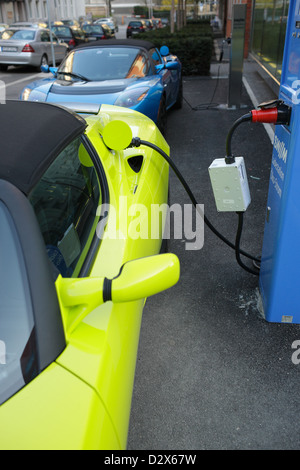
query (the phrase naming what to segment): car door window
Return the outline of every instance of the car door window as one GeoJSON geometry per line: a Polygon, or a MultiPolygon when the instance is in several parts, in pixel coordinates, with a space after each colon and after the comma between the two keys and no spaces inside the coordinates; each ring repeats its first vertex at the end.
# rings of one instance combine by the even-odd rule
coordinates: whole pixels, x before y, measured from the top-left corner
{"type": "Polygon", "coordinates": [[[96,215],[101,195],[100,188],[96,172],[88,153],[79,137],[66,147],[59,155],[47,170],[39,182],[31,192],[29,198],[34,208],[46,246],[48,255],[52,263],[62,276],[68,276],[77,275],[83,263],[86,252],[91,243],[96,227],[97,220],[96,215]]]}
{"type": "Polygon", "coordinates": [[[158,65],[163,63],[160,55],[156,48],[152,48],[151,50],[150,48],[149,54],[151,58],[154,65],[158,65]]]}
{"type": "Polygon", "coordinates": [[[41,33],[41,41],[44,42],[49,42],[50,40],[50,35],[47,33],[49,32],[43,31],[41,33]]]}
{"type": "Polygon", "coordinates": [[[0,296],[1,300],[0,307],[0,405],[36,376],[38,372],[38,361],[34,328],[34,319],[29,286],[22,251],[13,221],[5,205],[0,201],[0,219],[1,233],[0,256],[1,261],[0,272],[0,296]]]}

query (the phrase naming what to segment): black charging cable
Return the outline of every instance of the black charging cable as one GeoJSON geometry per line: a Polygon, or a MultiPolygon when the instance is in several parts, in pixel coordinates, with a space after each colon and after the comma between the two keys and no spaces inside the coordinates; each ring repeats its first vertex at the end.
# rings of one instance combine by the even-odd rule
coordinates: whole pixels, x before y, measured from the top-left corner
{"type": "MultiPolygon", "coordinates": [[[[137,137],[132,139],[130,147],[139,147],[140,145],[144,145],[151,148],[159,153],[169,164],[182,184],[193,204],[196,209],[198,204],[196,199],[193,193],[188,184],[185,180],[183,176],[174,162],[164,151],[154,144],[150,142],[142,140],[137,137]]],[[[242,224],[241,224],[239,236],[237,237],[236,242],[238,242],[238,246],[237,246],[231,242],[218,231],[204,214],[200,213],[203,218],[205,223],[212,232],[225,243],[230,247],[240,254],[244,255],[250,259],[255,261],[260,262],[260,259],[255,257],[240,249],[240,241],[242,228],[242,224]]],[[[250,270],[253,274],[257,274],[255,271],[250,270]]],[[[241,261],[240,266],[242,267],[244,266],[241,261]]],[[[250,268],[245,267],[248,272],[250,268]]]]}
{"type": "MultiPolygon", "coordinates": [[[[237,212],[238,218],[238,227],[236,235],[235,246],[235,251],[236,259],[239,265],[245,270],[250,273],[258,276],[259,274],[259,270],[256,271],[250,268],[243,263],[241,259],[240,255],[242,252],[242,250],[240,250],[240,244],[243,227],[243,212],[237,212]]],[[[260,258],[259,260],[254,260],[260,262],[260,258]]]]}
{"type": "Polygon", "coordinates": [[[227,164],[234,163],[235,159],[232,153],[231,143],[233,134],[237,127],[244,122],[251,121],[252,121],[252,114],[250,111],[249,113],[245,114],[236,120],[229,131],[227,135],[226,142],[226,154],[225,161],[227,164]]]}

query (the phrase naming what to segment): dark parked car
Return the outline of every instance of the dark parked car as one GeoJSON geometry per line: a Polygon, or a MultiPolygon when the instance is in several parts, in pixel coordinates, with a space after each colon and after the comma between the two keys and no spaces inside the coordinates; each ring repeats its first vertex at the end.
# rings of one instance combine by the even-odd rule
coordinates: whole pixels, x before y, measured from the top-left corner
{"type": "Polygon", "coordinates": [[[51,30],[58,38],[63,40],[64,42],[68,44],[70,50],[71,49],[78,45],[79,45],[89,41],[88,40],[84,32],[80,29],[73,30],[71,27],[64,25],[54,25],[56,26],[52,26],[51,30]]]}
{"type": "Polygon", "coordinates": [[[144,20],[132,20],[134,21],[130,21],[127,27],[126,35],[128,39],[129,38],[133,36],[133,35],[141,33],[146,32],[147,28],[146,24],[144,20]]]}
{"type": "Polygon", "coordinates": [[[78,21],[76,20],[66,19],[68,20],[62,20],[62,23],[67,26],[69,26],[73,29],[80,29],[80,25],[78,21]]]}
{"type": "Polygon", "coordinates": [[[94,38],[98,40],[99,39],[110,39],[115,38],[115,35],[111,30],[106,24],[95,24],[89,25],[91,24],[87,24],[82,26],[82,30],[86,35],[88,39],[90,39],[94,38]]]}

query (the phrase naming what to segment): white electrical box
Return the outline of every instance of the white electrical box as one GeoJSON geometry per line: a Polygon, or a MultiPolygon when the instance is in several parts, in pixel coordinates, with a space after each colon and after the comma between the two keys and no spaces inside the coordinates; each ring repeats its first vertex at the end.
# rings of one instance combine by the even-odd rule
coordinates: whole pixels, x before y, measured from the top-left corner
{"type": "Polygon", "coordinates": [[[214,160],[209,168],[209,173],[215,199],[216,205],[218,211],[227,211],[244,212],[250,204],[251,200],[248,182],[245,165],[243,157],[235,157],[235,162],[230,164],[226,163],[224,158],[214,160]]]}

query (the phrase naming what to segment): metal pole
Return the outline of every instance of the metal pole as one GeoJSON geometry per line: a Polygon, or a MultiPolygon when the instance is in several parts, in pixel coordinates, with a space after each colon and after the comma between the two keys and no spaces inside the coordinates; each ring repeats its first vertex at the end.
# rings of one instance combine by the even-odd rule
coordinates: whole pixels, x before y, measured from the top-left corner
{"type": "Polygon", "coordinates": [[[55,67],[56,66],[55,61],[55,56],[53,42],[53,37],[51,27],[50,9],[49,6],[49,0],[45,0],[47,1],[47,10],[48,20],[50,35],[51,49],[52,59],[53,67],[55,67]]]}
{"type": "Polygon", "coordinates": [[[240,108],[241,106],[242,81],[243,71],[244,51],[245,35],[247,4],[234,4],[232,10],[232,32],[230,58],[229,79],[228,106],[230,108],[240,108]]]}

